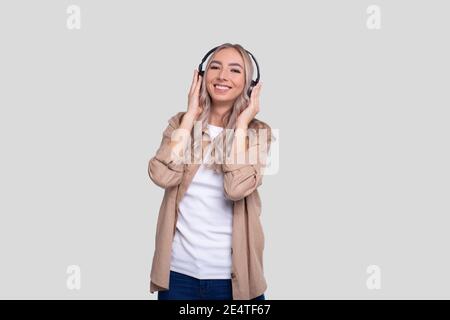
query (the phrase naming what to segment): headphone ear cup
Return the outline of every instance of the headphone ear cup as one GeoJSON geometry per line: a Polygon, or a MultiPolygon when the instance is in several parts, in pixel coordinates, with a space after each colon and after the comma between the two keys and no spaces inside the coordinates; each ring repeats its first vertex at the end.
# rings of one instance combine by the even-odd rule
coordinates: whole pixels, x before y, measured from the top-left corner
{"type": "Polygon", "coordinates": [[[253,81],[252,79],[251,84],[247,92],[249,98],[251,97],[251,93],[253,88],[257,83],[254,79],[253,81]]]}
{"type": "Polygon", "coordinates": [[[204,73],[204,72],[205,71],[201,70],[197,72],[199,73],[198,74],[203,77],[204,73]]]}

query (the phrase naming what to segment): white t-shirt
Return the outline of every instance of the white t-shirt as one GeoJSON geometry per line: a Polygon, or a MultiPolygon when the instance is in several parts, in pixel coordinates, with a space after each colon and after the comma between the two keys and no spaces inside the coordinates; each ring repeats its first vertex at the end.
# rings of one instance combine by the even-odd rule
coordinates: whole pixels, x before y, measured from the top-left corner
{"type": "MultiPolygon", "coordinates": [[[[178,272],[200,279],[230,279],[232,266],[231,261],[233,202],[225,197],[223,186],[223,173],[219,174],[201,164],[186,192],[179,204],[178,218],[172,248],[171,270],[178,272]]],[[[224,128],[207,124],[211,139],[215,138],[224,128]]]]}

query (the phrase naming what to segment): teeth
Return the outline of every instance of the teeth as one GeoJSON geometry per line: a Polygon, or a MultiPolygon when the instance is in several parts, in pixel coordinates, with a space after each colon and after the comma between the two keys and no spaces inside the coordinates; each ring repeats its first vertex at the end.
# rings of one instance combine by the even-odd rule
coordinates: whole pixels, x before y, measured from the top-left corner
{"type": "Polygon", "coordinates": [[[230,88],[226,86],[216,85],[214,86],[217,88],[224,89],[228,89],[230,88]]]}

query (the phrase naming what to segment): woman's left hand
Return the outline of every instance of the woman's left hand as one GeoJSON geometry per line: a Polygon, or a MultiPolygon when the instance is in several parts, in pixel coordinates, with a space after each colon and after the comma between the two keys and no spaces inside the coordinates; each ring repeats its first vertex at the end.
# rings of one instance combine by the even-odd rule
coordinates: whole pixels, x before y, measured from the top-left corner
{"type": "Polygon", "coordinates": [[[250,98],[249,104],[239,115],[236,121],[236,128],[246,128],[249,126],[248,125],[259,111],[260,108],[259,103],[259,96],[262,83],[260,82],[254,87],[253,87],[250,98]]]}

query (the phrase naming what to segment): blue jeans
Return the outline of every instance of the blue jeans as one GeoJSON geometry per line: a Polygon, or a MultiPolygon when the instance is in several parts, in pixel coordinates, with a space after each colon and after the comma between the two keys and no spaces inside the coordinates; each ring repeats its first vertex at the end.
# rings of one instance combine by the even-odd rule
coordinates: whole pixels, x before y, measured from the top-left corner
{"type": "MultiPolygon", "coordinates": [[[[169,290],[158,291],[158,300],[233,300],[232,295],[232,286],[231,279],[199,279],[177,272],[170,270],[170,277],[169,290]]],[[[264,294],[250,300],[265,300],[264,294]]]]}

